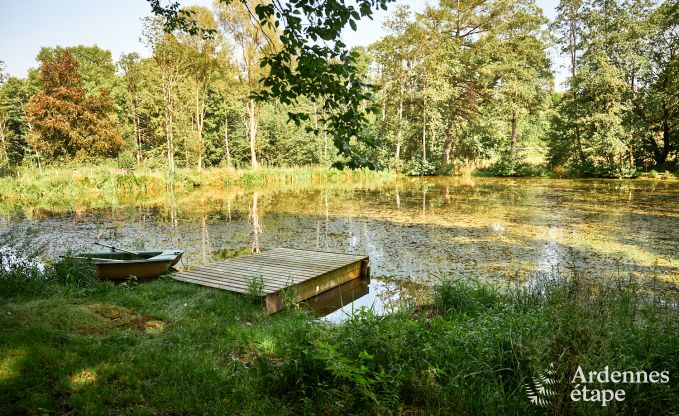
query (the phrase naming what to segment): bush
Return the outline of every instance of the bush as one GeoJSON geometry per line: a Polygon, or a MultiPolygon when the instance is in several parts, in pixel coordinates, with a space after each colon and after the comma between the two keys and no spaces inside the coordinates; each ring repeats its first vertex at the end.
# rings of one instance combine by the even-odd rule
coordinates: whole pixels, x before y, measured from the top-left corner
{"type": "Polygon", "coordinates": [[[436,174],[440,167],[438,162],[433,162],[430,160],[423,160],[419,155],[411,160],[404,163],[404,169],[408,176],[428,176],[436,174]]]}
{"type": "Polygon", "coordinates": [[[485,170],[479,172],[480,175],[484,175],[503,177],[540,177],[546,175],[546,168],[542,165],[536,165],[520,160],[513,160],[508,157],[502,156],[499,161],[485,170]]]}
{"type": "Polygon", "coordinates": [[[0,250],[0,293],[4,293],[7,297],[28,295],[32,296],[64,291],[79,291],[85,289],[100,289],[106,284],[98,279],[95,265],[89,260],[75,258],[66,256],[55,263],[46,265],[38,261],[28,259],[18,254],[16,250],[4,248],[0,250]]]}

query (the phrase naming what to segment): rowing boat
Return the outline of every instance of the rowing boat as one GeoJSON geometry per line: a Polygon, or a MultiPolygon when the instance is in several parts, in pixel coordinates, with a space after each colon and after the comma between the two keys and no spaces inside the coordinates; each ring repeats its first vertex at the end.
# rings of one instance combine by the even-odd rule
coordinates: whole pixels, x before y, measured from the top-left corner
{"type": "Polygon", "coordinates": [[[183,253],[182,249],[161,251],[123,252],[124,251],[80,253],[73,257],[80,258],[91,259],[95,265],[100,279],[120,280],[134,276],[140,279],[146,279],[158,277],[168,272],[170,268],[178,263],[183,253]]]}

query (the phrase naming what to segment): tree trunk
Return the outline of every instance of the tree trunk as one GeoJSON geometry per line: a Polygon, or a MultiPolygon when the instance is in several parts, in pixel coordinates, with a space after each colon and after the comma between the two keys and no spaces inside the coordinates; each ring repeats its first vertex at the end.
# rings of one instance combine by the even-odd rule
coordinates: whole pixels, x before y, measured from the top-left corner
{"type": "Polygon", "coordinates": [[[206,214],[202,214],[201,217],[202,244],[202,259],[204,264],[208,263],[209,259],[209,255],[211,251],[209,247],[209,232],[206,221],[206,214]]]}
{"type": "MultiPolygon", "coordinates": [[[[320,163],[324,163],[327,159],[327,135],[324,129],[323,134],[323,148],[319,158],[320,163]]],[[[315,132],[317,135],[319,131],[318,114],[317,104],[314,101],[313,105],[314,113],[315,117],[314,118],[314,124],[315,132]]]]}
{"type": "Polygon", "coordinates": [[[133,128],[135,137],[136,147],[136,160],[137,164],[141,164],[141,137],[139,125],[139,118],[137,108],[137,103],[136,105],[137,99],[136,95],[133,91],[132,102],[132,114],[133,128]]]}
{"type": "Polygon", "coordinates": [[[329,160],[328,159],[328,138],[327,133],[324,129],[323,136],[324,144],[323,153],[325,161],[329,160]]]}
{"type": "Polygon", "coordinates": [[[629,151],[629,158],[630,168],[632,168],[635,166],[634,149],[634,145],[632,144],[630,144],[629,151]]]}
{"type": "Polygon", "coordinates": [[[7,148],[7,144],[5,134],[5,125],[7,124],[3,120],[0,124],[0,144],[2,153],[0,153],[0,167],[6,163],[9,167],[9,156],[7,148]]]}
{"type": "Polygon", "coordinates": [[[403,84],[402,80],[399,80],[399,92],[398,115],[398,120],[396,150],[395,157],[397,164],[400,160],[400,156],[402,137],[403,110],[403,84]]]}
{"type": "Polygon", "coordinates": [[[443,159],[442,161],[444,166],[449,164],[450,162],[450,156],[452,148],[452,126],[449,125],[446,129],[446,136],[444,144],[443,155],[443,159]]]}
{"type": "Polygon", "coordinates": [[[260,253],[260,247],[259,236],[262,231],[262,227],[260,221],[257,204],[258,202],[258,192],[254,191],[253,196],[250,218],[252,223],[253,228],[252,237],[252,253],[260,253]]]}
{"type": "Polygon", "coordinates": [[[516,150],[516,128],[517,124],[516,113],[514,112],[512,113],[511,126],[511,160],[515,160],[516,150]]]}
{"type": "Polygon", "coordinates": [[[200,83],[196,88],[195,102],[196,110],[195,116],[197,135],[198,147],[197,168],[199,172],[202,171],[203,147],[203,137],[202,133],[203,129],[204,111],[203,109],[204,105],[202,101],[200,83]]]}
{"type": "Polygon", "coordinates": [[[41,162],[40,154],[38,150],[36,148],[35,150],[36,158],[38,166],[38,170],[41,171],[42,171],[41,162]]]}
{"type": "Polygon", "coordinates": [[[663,109],[663,120],[662,124],[663,134],[663,148],[660,153],[660,157],[657,164],[664,164],[666,161],[669,154],[671,145],[670,136],[670,129],[668,121],[669,117],[669,112],[665,106],[663,109]]]}
{"type": "MultiPolygon", "coordinates": [[[[571,79],[575,80],[576,75],[577,53],[577,31],[578,15],[575,4],[571,2],[569,13],[569,43],[571,66],[571,79]]],[[[576,91],[577,89],[573,88],[572,90],[575,116],[575,143],[577,156],[581,165],[584,165],[585,159],[581,141],[580,132],[579,114],[578,109],[576,91]]]]}
{"type": "Polygon", "coordinates": [[[383,89],[383,96],[382,115],[381,120],[383,124],[386,120],[386,116],[387,98],[386,89],[387,88],[383,89]]]}
{"type": "Polygon", "coordinates": [[[138,116],[135,116],[135,133],[137,145],[137,150],[136,159],[138,164],[140,164],[142,160],[142,135],[141,131],[139,127],[139,120],[138,116]]]}
{"type": "Polygon", "coordinates": [[[165,126],[168,168],[168,174],[169,172],[171,182],[175,172],[174,155],[173,130],[173,97],[171,80],[167,77],[163,80],[164,86],[165,112],[165,126]]]}
{"type": "Polygon", "coordinates": [[[423,102],[423,118],[422,139],[422,159],[425,163],[427,154],[426,153],[426,127],[427,129],[426,121],[427,123],[426,116],[426,98],[423,102]]]}
{"type": "Polygon", "coordinates": [[[231,159],[229,142],[228,133],[228,114],[225,118],[224,138],[225,146],[226,157],[227,163],[227,167],[232,167],[232,163],[231,159]]]}
{"type": "MultiPolygon", "coordinates": [[[[40,154],[37,148],[38,147],[29,146],[32,147],[35,152],[37,162],[39,171],[42,171],[41,165],[40,154]]],[[[27,121],[27,125],[29,129],[29,134],[33,135],[33,128],[31,123],[27,121]]],[[[24,110],[24,114],[26,114],[25,112],[24,110]]]]}
{"type": "Polygon", "coordinates": [[[250,149],[251,161],[251,165],[252,169],[258,169],[259,166],[256,155],[256,133],[257,129],[256,110],[256,103],[253,99],[249,99],[247,105],[249,119],[248,128],[249,141],[250,149]]]}

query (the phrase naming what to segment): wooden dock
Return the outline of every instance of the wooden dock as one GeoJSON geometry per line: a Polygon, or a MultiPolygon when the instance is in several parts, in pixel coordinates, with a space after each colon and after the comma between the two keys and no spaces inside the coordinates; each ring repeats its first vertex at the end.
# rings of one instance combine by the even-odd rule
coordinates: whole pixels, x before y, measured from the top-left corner
{"type": "Polygon", "coordinates": [[[260,295],[264,297],[267,311],[273,313],[285,307],[284,300],[288,301],[301,302],[354,279],[369,277],[369,260],[367,256],[282,248],[277,248],[250,255],[233,258],[201,267],[175,273],[173,279],[180,281],[221,289],[243,294],[260,295]]]}

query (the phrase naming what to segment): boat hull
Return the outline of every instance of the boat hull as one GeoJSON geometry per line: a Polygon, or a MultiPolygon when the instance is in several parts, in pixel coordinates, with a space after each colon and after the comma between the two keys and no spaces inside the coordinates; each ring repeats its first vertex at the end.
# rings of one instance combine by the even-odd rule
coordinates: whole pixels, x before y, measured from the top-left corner
{"type": "Polygon", "coordinates": [[[99,278],[109,280],[124,280],[133,276],[139,279],[149,279],[158,277],[168,272],[170,268],[179,262],[183,253],[181,250],[171,250],[167,251],[140,252],[137,256],[122,252],[88,253],[79,254],[78,257],[83,258],[90,258],[95,264],[99,278]]]}

